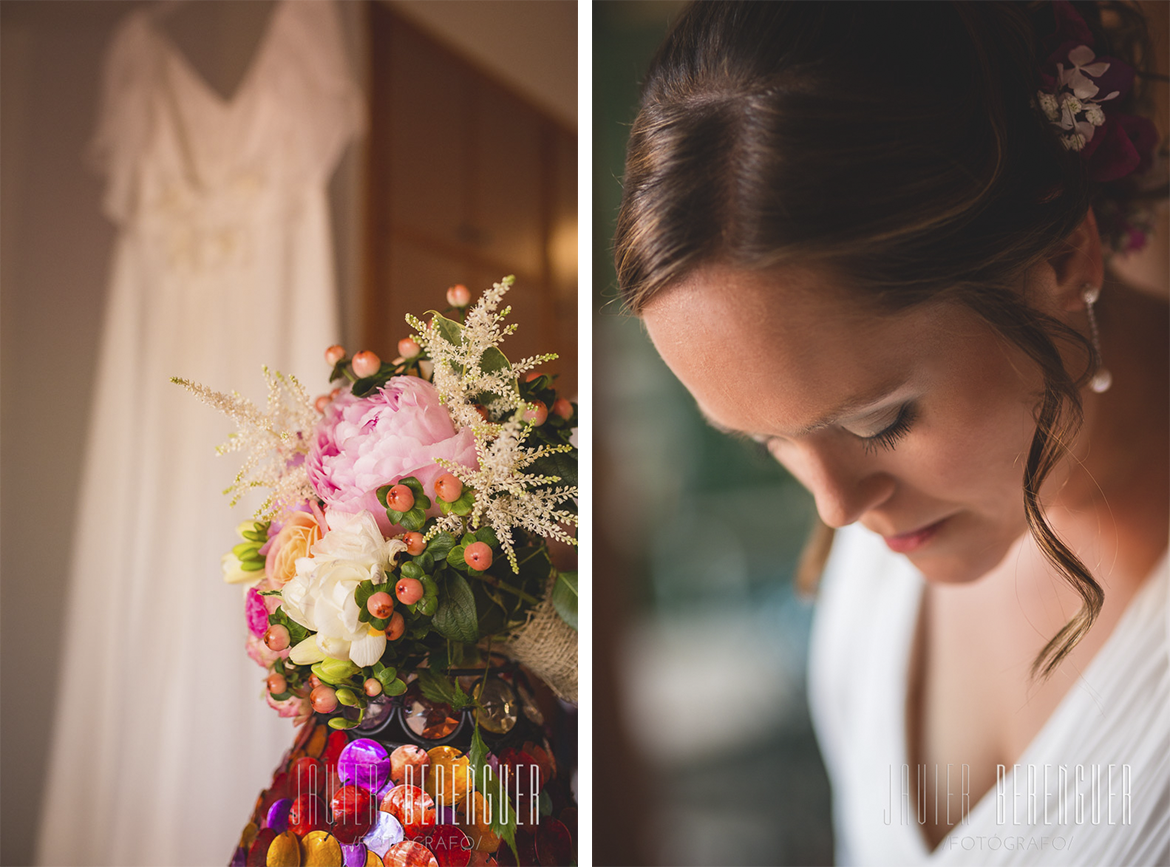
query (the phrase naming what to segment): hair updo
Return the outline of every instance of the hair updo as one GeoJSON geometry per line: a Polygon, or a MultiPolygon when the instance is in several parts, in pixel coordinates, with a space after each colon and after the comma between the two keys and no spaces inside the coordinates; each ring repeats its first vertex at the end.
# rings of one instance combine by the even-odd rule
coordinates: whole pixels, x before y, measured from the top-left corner
{"type": "MultiPolygon", "coordinates": [[[[889,310],[943,296],[961,301],[1032,358],[1045,379],[1022,483],[1028,527],[1047,558],[1083,598],[1082,609],[1043,649],[1032,671],[1047,676],[1088,630],[1103,605],[1103,591],[1089,572],[1048,526],[1038,490],[1081,421],[1080,387],[1093,374],[1094,354],[1083,336],[1030,306],[1018,288],[1028,268],[1049,256],[1082,223],[1091,205],[1122,186],[1095,183],[1081,154],[1067,150],[1036,105],[1046,36],[1057,29],[1052,3],[698,2],[682,13],[653,60],[629,139],[623,194],[615,239],[615,259],[620,289],[629,308],[640,313],[650,298],[704,264],[716,261],[745,270],[831,261],[833,272],[889,310]],[[1071,344],[1085,353],[1085,369],[1069,373],[1057,344],[1071,344]]],[[[1102,32],[1096,5],[1078,6],[1093,33],[1098,54],[1119,54],[1102,32]]],[[[1132,92],[1118,108],[1132,107],[1132,92]]]]}

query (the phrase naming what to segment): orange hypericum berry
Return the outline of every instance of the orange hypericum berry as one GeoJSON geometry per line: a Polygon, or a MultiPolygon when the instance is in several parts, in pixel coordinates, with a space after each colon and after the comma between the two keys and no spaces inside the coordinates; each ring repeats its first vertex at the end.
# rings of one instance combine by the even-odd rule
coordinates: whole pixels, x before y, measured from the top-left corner
{"type": "Polygon", "coordinates": [[[387,503],[390,508],[400,512],[408,512],[413,508],[415,501],[414,493],[408,486],[399,484],[392,487],[387,494],[387,503]]]}
{"type": "Polygon", "coordinates": [[[359,352],[352,360],[352,368],[355,375],[360,378],[364,378],[376,374],[381,366],[381,360],[375,353],[368,351],[359,352]]]}
{"type": "Polygon", "coordinates": [[[472,543],[467,546],[464,552],[464,560],[470,567],[479,571],[485,571],[491,566],[493,558],[492,549],[486,543],[477,541],[472,543]]]}
{"type": "Polygon", "coordinates": [[[445,473],[436,480],[435,485],[435,491],[440,500],[450,503],[454,502],[460,498],[463,490],[463,484],[457,477],[450,473],[445,473]]]}

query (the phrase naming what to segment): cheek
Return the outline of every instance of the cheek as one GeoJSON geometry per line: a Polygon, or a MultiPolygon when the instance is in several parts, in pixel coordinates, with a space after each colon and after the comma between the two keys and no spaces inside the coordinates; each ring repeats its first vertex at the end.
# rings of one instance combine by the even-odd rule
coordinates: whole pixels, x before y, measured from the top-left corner
{"type": "Polygon", "coordinates": [[[918,474],[940,496],[997,504],[1019,502],[1025,465],[1035,426],[1033,418],[1034,399],[1008,381],[999,386],[950,390],[946,397],[936,401],[932,412],[924,413],[922,442],[918,474]]]}

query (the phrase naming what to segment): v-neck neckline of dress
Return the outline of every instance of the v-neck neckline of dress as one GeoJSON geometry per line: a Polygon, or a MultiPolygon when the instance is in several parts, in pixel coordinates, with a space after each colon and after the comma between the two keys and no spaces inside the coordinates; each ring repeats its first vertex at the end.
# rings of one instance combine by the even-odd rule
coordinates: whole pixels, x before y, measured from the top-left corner
{"type": "Polygon", "coordinates": [[[256,83],[267,61],[280,26],[280,19],[289,3],[284,0],[277,0],[270,12],[263,31],[243,74],[230,95],[225,96],[213,87],[159,22],[156,15],[147,15],[147,21],[151,32],[159,42],[167,59],[172,61],[193,84],[224,115],[235,115],[257,87],[256,83]]]}
{"type": "MultiPolygon", "coordinates": [[[[1163,554],[1130,599],[1109,635],[1086,664],[1064,695],[1006,773],[1005,779],[1013,779],[1016,766],[1026,766],[1034,753],[1048,737],[1057,720],[1067,714],[1067,707],[1080,698],[1080,682],[1099,668],[1114,654],[1121,635],[1125,633],[1157,583],[1170,566],[1170,548],[1163,554]]],[[[895,728],[899,740],[896,755],[900,757],[899,767],[909,767],[911,760],[909,733],[910,716],[909,705],[910,690],[915,681],[919,640],[924,612],[926,583],[919,575],[919,585],[916,590],[911,621],[913,628],[909,641],[905,642],[901,660],[902,686],[895,728]]],[[[962,829],[959,823],[932,848],[916,820],[908,824],[915,849],[923,860],[932,860],[941,853],[947,840],[962,829]]],[[[968,813],[969,817],[984,811],[995,791],[994,785],[981,796],[968,813]]]]}

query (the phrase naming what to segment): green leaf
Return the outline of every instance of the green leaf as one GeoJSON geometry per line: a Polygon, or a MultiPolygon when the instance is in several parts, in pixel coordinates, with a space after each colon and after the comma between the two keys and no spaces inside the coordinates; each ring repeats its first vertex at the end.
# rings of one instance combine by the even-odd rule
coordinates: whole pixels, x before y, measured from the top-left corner
{"type": "Polygon", "coordinates": [[[405,692],[407,688],[406,683],[400,679],[396,679],[388,685],[384,686],[384,694],[388,696],[396,696],[405,692]]]}
{"type": "Polygon", "coordinates": [[[487,373],[511,369],[511,364],[502,352],[497,347],[487,347],[481,355],[480,366],[483,371],[487,373]]]}
{"type": "Polygon", "coordinates": [[[379,670],[375,667],[375,678],[379,681],[383,688],[383,692],[387,692],[395,681],[397,677],[397,670],[394,668],[388,668],[384,667],[379,670]]]}
{"type": "Polygon", "coordinates": [[[558,452],[545,455],[532,463],[524,472],[529,475],[539,475],[559,477],[559,481],[553,484],[560,486],[576,486],[578,482],[578,463],[574,452],[558,452]]]}
{"type": "Polygon", "coordinates": [[[441,532],[434,537],[428,544],[427,548],[423,555],[431,555],[437,561],[443,561],[456,543],[454,537],[450,534],[445,532],[441,532]]]}
{"type": "Polygon", "coordinates": [[[424,577],[425,572],[421,566],[414,562],[407,562],[402,564],[400,571],[403,577],[417,579],[424,577]]]}
{"type": "Polygon", "coordinates": [[[468,568],[464,558],[464,555],[467,543],[461,543],[450,550],[446,558],[446,562],[454,568],[465,572],[468,568]]]}
{"type": "Polygon", "coordinates": [[[360,703],[356,693],[352,690],[343,688],[336,690],[336,697],[339,703],[343,705],[357,707],[360,703]]]}
{"type": "Polygon", "coordinates": [[[438,611],[438,598],[434,595],[429,595],[422,598],[415,603],[415,608],[418,614],[425,616],[433,616],[438,611]]]}
{"type": "Polygon", "coordinates": [[[418,674],[418,683],[423,696],[433,701],[451,705],[455,699],[455,688],[453,682],[432,669],[419,669],[418,674]]]}
{"type": "Polygon", "coordinates": [[[352,394],[356,397],[364,397],[371,393],[373,390],[386,381],[380,372],[371,376],[359,379],[354,382],[352,389],[352,394]]]}
{"type": "Polygon", "coordinates": [[[447,318],[435,311],[429,311],[432,317],[432,323],[444,340],[453,345],[458,346],[462,344],[463,340],[463,326],[457,322],[447,318]]]}
{"type": "Polygon", "coordinates": [[[342,717],[334,717],[329,719],[328,724],[331,728],[338,730],[345,730],[353,728],[358,725],[358,721],[354,720],[349,720],[342,717]]]}
{"type": "Polygon", "coordinates": [[[268,590],[266,591],[258,591],[260,596],[281,596],[281,590],[268,590]]]}
{"type": "Polygon", "coordinates": [[[551,594],[554,607],[564,622],[574,629],[578,629],[578,577],[576,572],[563,572],[558,575],[551,594]]]}
{"type": "Polygon", "coordinates": [[[461,575],[452,574],[447,581],[446,594],[441,598],[432,622],[433,627],[444,637],[454,641],[473,643],[478,639],[478,622],[473,594],[465,579],[461,575]]]}
{"type": "Polygon", "coordinates": [[[488,526],[484,526],[479,528],[475,533],[475,539],[485,543],[494,549],[500,548],[500,543],[495,533],[492,528],[488,526]]]}
{"type": "Polygon", "coordinates": [[[264,560],[241,560],[240,565],[241,570],[250,572],[263,570],[265,566],[264,560]]]}
{"type": "Polygon", "coordinates": [[[435,572],[435,559],[428,548],[423,553],[413,558],[413,563],[418,565],[424,574],[429,574],[435,572]]]}
{"type": "Polygon", "coordinates": [[[376,588],[371,580],[367,579],[359,584],[355,589],[354,596],[355,601],[359,609],[364,610],[369,599],[374,593],[383,588],[376,588]]]}
{"type": "Polygon", "coordinates": [[[487,762],[487,750],[477,724],[473,730],[471,747],[468,753],[469,763],[476,790],[481,793],[487,802],[487,808],[490,812],[492,831],[503,839],[515,853],[516,816],[509,800],[504,779],[495,773],[487,762]]]}

